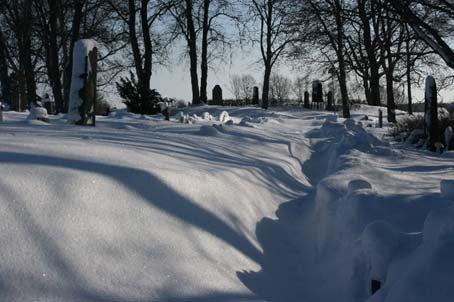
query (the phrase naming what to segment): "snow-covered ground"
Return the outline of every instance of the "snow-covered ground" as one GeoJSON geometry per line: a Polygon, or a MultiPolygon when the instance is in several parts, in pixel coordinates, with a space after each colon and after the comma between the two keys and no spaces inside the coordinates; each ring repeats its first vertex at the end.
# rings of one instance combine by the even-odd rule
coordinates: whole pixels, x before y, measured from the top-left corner
{"type": "Polygon", "coordinates": [[[386,129],[375,129],[377,108],[362,107],[353,112],[353,119],[348,121],[338,118],[332,113],[291,109],[264,111],[254,108],[199,107],[188,112],[195,124],[179,124],[177,115],[169,123],[159,118],[117,112],[108,117],[98,117],[97,128],[67,125],[64,116],[51,117],[50,124],[27,120],[25,114],[6,112],[0,129],[0,301],[286,301],[390,302],[413,301],[454,301],[454,295],[454,158],[454,153],[436,154],[386,141],[386,129]],[[226,109],[232,121],[223,125],[215,119],[226,109]],[[371,279],[382,282],[382,289],[371,295],[371,279]]]}

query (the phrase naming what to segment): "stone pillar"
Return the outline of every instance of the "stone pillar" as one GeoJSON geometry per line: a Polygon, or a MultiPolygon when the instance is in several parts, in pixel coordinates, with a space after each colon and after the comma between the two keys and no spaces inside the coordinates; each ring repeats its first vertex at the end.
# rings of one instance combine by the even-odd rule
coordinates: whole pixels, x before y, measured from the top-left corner
{"type": "Polygon", "coordinates": [[[312,82],[312,103],[317,107],[315,108],[320,109],[323,103],[323,87],[321,81],[317,80],[312,82]]]}
{"type": "Polygon", "coordinates": [[[221,85],[217,85],[213,88],[212,93],[212,105],[223,105],[223,92],[221,87],[219,86],[221,85]]]}
{"type": "Polygon", "coordinates": [[[253,86],[253,97],[252,99],[253,105],[258,105],[259,103],[259,87],[255,86],[254,88],[253,86]]]}
{"type": "Polygon", "coordinates": [[[435,80],[432,76],[428,76],[426,80],[425,93],[425,112],[424,121],[425,128],[424,128],[426,139],[427,139],[426,144],[428,149],[435,152],[435,145],[439,140],[439,130],[438,113],[437,92],[437,88],[435,80]]]}
{"type": "Polygon", "coordinates": [[[71,82],[68,122],[80,125],[88,125],[91,119],[91,125],[95,126],[95,111],[97,92],[97,53],[96,42],[92,40],[84,39],[76,42],[74,47],[73,62],[73,70],[71,82]]]}

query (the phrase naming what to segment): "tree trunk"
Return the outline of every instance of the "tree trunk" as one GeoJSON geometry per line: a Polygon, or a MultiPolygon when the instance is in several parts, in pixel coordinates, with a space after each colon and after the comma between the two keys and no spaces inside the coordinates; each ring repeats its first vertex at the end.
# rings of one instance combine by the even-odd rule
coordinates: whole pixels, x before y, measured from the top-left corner
{"type": "Polygon", "coordinates": [[[381,102],[380,101],[380,97],[379,82],[380,78],[379,73],[379,63],[378,63],[375,55],[375,51],[372,40],[372,36],[370,26],[370,20],[367,15],[365,4],[366,4],[366,0],[358,0],[358,11],[362,22],[363,28],[363,32],[364,46],[366,50],[368,63],[370,69],[370,73],[369,94],[368,103],[371,105],[379,106],[381,102]]]}
{"type": "Polygon", "coordinates": [[[207,91],[208,69],[208,43],[209,21],[209,8],[212,0],[204,0],[203,26],[202,31],[202,44],[201,65],[201,69],[200,98],[202,102],[206,104],[208,102],[207,91]]]}
{"type": "Polygon", "coordinates": [[[410,48],[410,40],[408,27],[406,27],[407,36],[406,45],[406,65],[407,71],[406,69],[407,83],[408,104],[408,112],[409,114],[413,114],[412,101],[412,93],[411,74],[411,70],[412,66],[410,48]]]}
{"type": "Polygon", "coordinates": [[[141,81],[142,81],[144,97],[147,99],[151,96],[150,86],[150,82],[152,74],[152,61],[153,47],[151,39],[150,28],[148,24],[148,4],[149,0],[141,0],[141,22],[142,32],[144,43],[144,62],[143,73],[141,81]]]}
{"type": "Polygon", "coordinates": [[[22,22],[21,22],[23,26],[21,30],[21,34],[22,34],[19,52],[19,57],[22,73],[23,71],[26,87],[27,104],[34,101],[36,96],[36,86],[34,66],[32,61],[31,46],[31,37],[30,33],[32,29],[32,0],[28,0],[24,2],[23,13],[22,18],[23,18],[22,22]]]}
{"type": "Polygon", "coordinates": [[[197,35],[195,31],[193,16],[193,4],[192,0],[186,0],[186,11],[187,31],[188,31],[187,35],[187,39],[189,51],[190,61],[190,71],[192,90],[192,105],[198,105],[201,103],[198,83],[197,60],[197,35]]]}
{"type": "Polygon", "coordinates": [[[344,35],[343,21],[341,16],[342,10],[342,6],[340,0],[335,0],[334,2],[336,10],[335,15],[337,31],[337,53],[339,68],[339,83],[341,92],[343,112],[343,118],[350,118],[349,99],[346,78],[346,70],[344,54],[344,39],[343,41],[344,35]]]}
{"type": "Polygon", "coordinates": [[[13,105],[11,101],[10,88],[10,82],[8,74],[7,53],[6,46],[6,42],[3,35],[1,31],[0,32],[0,84],[2,88],[1,92],[1,96],[4,101],[10,105],[13,105]]]}
{"type": "Polygon", "coordinates": [[[363,78],[363,86],[365,94],[367,104],[369,105],[373,105],[373,103],[371,99],[371,93],[370,89],[369,82],[368,78],[364,77],[366,78],[363,78]]]}
{"type": "Polygon", "coordinates": [[[271,73],[272,67],[271,69],[270,63],[266,63],[268,64],[265,64],[265,69],[263,85],[262,94],[262,108],[264,109],[268,109],[269,107],[269,99],[270,81],[271,73]]]}
{"type": "Polygon", "coordinates": [[[388,69],[386,73],[386,80],[387,102],[388,122],[393,123],[397,122],[396,121],[396,112],[395,114],[396,107],[394,95],[393,84],[393,73],[392,69],[388,69]]]}
{"type": "Polygon", "coordinates": [[[50,16],[49,14],[49,30],[48,53],[48,67],[47,65],[49,79],[54,97],[57,112],[64,112],[64,101],[62,93],[61,72],[60,74],[59,64],[58,49],[59,49],[57,40],[58,30],[58,24],[57,20],[60,9],[61,6],[57,2],[57,0],[48,0],[50,16]]]}

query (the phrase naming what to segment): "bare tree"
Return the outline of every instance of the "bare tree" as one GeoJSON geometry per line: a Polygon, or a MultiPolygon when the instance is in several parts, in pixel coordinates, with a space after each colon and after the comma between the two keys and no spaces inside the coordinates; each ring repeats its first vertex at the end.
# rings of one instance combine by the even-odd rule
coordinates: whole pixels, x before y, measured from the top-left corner
{"type": "Polygon", "coordinates": [[[253,76],[248,74],[243,74],[245,75],[232,75],[230,78],[230,90],[234,96],[236,100],[251,101],[253,92],[253,88],[256,84],[256,80],[253,76]]]}
{"type": "Polygon", "coordinates": [[[241,84],[242,80],[240,75],[235,74],[230,76],[229,87],[229,89],[234,96],[234,97],[237,101],[241,99],[241,84]]]}
{"type": "Polygon", "coordinates": [[[255,79],[252,75],[246,74],[242,75],[240,84],[241,98],[246,101],[248,101],[252,100],[253,88],[256,84],[256,80],[255,79]]]}
{"type": "Polygon", "coordinates": [[[306,77],[297,77],[293,82],[292,88],[294,92],[294,94],[298,100],[299,102],[303,102],[304,94],[307,89],[308,82],[308,78],[306,77]]]}
{"type": "Polygon", "coordinates": [[[446,43],[444,35],[444,30],[446,30],[446,26],[450,27],[450,31],[452,35],[452,20],[454,17],[454,5],[452,1],[448,0],[418,0],[414,1],[404,0],[387,0],[386,2],[390,4],[396,14],[401,17],[401,20],[409,24],[418,36],[442,58],[450,68],[454,68],[454,50],[446,43]],[[436,18],[428,18],[424,11],[428,10],[436,13],[436,18]]]}
{"type": "Polygon", "coordinates": [[[7,57],[7,51],[5,38],[3,34],[1,28],[0,31],[0,74],[1,96],[1,100],[11,105],[10,90],[10,84],[8,68],[7,57]]]}
{"type": "Polygon", "coordinates": [[[271,93],[273,100],[277,102],[278,104],[282,104],[289,99],[291,93],[292,87],[292,81],[288,78],[282,75],[278,74],[273,74],[270,79],[270,87],[271,93]]]}
{"type": "Polygon", "coordinates": [[[128,0],[127,4],[123,1],[114,1],[110,0],[110,5],[123,22],[127,25],[127,30],[130,47],[132,51],[134,67],[138,82],[141,97],[145,100],[150,99],[151,95],[150,81],[151,81],[153,65],[153,58],[155,53],[154,44],[152,37],[152,28],[160,17],[164,14],[167,8],[164,4],[149,0],[128,0]]]}
{"type": "MultiPolygon", "coordinates": [[[[16,57],[16,61],[11,60],[10,65],[14,70],[17,76],[19,83],[19,87],[21,102],[21,108],[17,108],[20,110],[25,109],[35,98],[36,94],[35,61],[33,57],[32,39],[33,23],[34,17],[32,12],[33,4],[32,0],[22,0],[14,1],[0,0],[0,11],[3,14],[4,22],[12,32],[14,40],[14,45],[9,44],[9,48],[12,48],[17,55],[16,57]]],[[[12,60],[12,55],[8,57],[12,60]]]]}
{"type": "Polygon", "coordinates": [[[264,75],[262,93],[262,108],[267,109],[269,105],[270,79],[273,67],[276,63],[287,50],[289,45],[295,40],[295,36],[294,31],[288,29],[291,22],[290,17],[290,11],[292,7],[293,1],[285,0],[252,0],[249,4],[250,10],[254,17],[254,20],[259,22],[259,37],[257,42],[259,43],[264,69],[264,75]]]}
{"type": "Polygon", "coordinates": [[[327,39],[328,43],[336,54],[337,64],[337,68],[335,68],[336,74],[339,81],[339,85],[342,99],[343,117],[346,118],[350,118],[349,102],[349,98],[347,84],[346,53],[345,40],[345,19],[344,15],[345,11],[344,7],[345,5],[344,0],[308,0],[308,3],[312,9],[312,13],[316,16],[321,26],[320,28],[321,32],[327,39]]]}

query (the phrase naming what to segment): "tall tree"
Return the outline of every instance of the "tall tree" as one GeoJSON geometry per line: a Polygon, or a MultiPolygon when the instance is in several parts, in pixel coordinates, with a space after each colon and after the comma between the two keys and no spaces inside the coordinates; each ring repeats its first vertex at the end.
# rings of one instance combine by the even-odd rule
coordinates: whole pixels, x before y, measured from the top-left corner
{"type": "Polygon", "coordinates": [[[393,0],[386,0],[390,5],[395,13],[400,16],[401,20],[409,24],[418,36],[442,58],[450,68],[454,68],[454,51],[448,44],[444,35],[444,30],[448,27],[453,28],[452,20],[454,17],[454,3],[450,0],[393,0]],[[435,13],[436,17],[424,19],[423,17],[426,10],[429,10],[435,13]]]}
{"type": "Polygon", "coordinates": [[[288,29],[291,22],[289,19],[292,6],[292,2],[287,0],[252,0],[249,6],[254,18],[259,24],[259,38],[257,42],[259,43],[264,70],[262,94],[262,108],[268,109],[269,105],[270,81],[273,68],[276,63],[287,50],[289,45],[295,40],[295,32],[288,29]]]}
{"type": "Polygon", "coordinates": [[[403,48],[405,30],[403,25],[398,22],[391,16],[391,12],[388,10],[384,10],[381,25],[381,37],[380,41],[382,54],[382,66],[385,74],[386,82],[387,107],[388,115],[388,121],[392,123],[396,123],[396,111],[394,83],[395,70],[402,57],[402,46],[403,48]]]}
{"type": "Polygon", "coordinates": [[[6,41],[1,29],[0,30],[0,75],[1,95],[2,101],[3,101],[11,105],[10,92],[10,84],[7,59],[7,55],[6,41]]]}
{"type": "Polygon", "coordinates": [[[326,38],[329,46],[332,48],[336,55],[337,63],[336,73],[339,83],[341,93],[343,113],[343,118],[350,118],[349,102],[349,98],[347,84],[346,54],[345,39],[345,35],[344,0],[308,0],[309,5],[320,24],[320,31],[326,38]]]}

